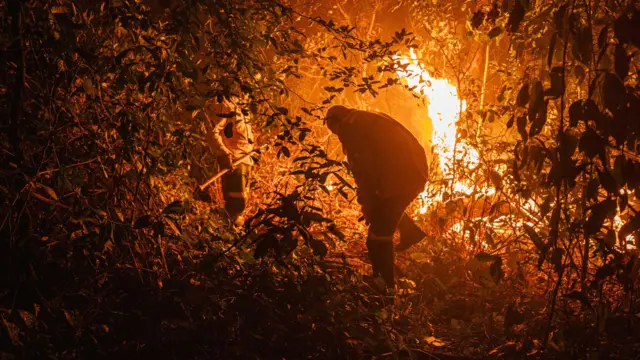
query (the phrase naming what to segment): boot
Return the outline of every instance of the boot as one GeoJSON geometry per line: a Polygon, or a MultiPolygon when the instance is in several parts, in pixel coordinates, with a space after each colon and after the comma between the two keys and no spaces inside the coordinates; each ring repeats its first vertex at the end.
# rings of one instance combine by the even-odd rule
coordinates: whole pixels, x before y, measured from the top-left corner
{"type": "Polygon", "coordinates": [[[367,241],[368,254],[372,264],[374,277],[381,276],[388,287],[393,289],[394,285],[394,264],[393,243],[390,241],[367,241]]]}
{"type": "Polygon", "coordinates": [[[426,237],[426,233],[405,213],[402,218],[398,226],[400,233],[400,241],[397,247],[396,246],[396,251],[401,251],[405,250],[414,245],[418,243],[426,237]]]}

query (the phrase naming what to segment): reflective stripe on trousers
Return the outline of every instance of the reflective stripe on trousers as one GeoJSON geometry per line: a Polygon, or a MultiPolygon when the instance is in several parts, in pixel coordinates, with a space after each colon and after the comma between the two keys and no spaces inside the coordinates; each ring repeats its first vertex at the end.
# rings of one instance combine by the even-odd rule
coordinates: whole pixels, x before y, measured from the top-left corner
{"type": "Polygon", "coordinates": [[[369,230],[367,240],[370,241],[393,242],[393,235],[389,236],[390,235],[378,235],[370,231],[369,230]]]}
{"type": "Polygon", "coordinates": [[[246,198],[246,196],[244,192],[228,192],[225,194],[229,197],[234,198],[246,198]]]}

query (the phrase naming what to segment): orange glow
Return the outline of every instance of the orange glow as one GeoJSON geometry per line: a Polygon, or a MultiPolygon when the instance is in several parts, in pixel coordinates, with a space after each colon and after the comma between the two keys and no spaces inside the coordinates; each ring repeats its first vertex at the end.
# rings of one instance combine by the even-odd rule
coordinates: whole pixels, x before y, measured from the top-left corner
{"type": "Polygon", "coordinates": [[[335,190],[334,189],[333,181],[329,180],[329,182],[327,186],[327,190],[331,191],[335,190]]]}
{"type": "MultiPolygon", "coordinates": [[[[475,185],[455,179],[453,174],[454,158],[454,150],[456,160],[461,161],[464,167],[473,170],[479,165],[479,156],[478,151],[462,140],[456,143],[457,123],[462,112],[466,110],[466,101],[460,99],[456,87],[447,80],[434,78],[429,73],[419,62],[413,48],[408,56],[396,56],[395,59],[399,61],[400,67],[396,72],[400,78],[404,79],[411,90],[429,100],[428,112],[433,126],[432,145],[433,153],[443,178],[453,181],[453,189],[454,193],[470,194],[476,189],[475,185]]],[[[419,213],[424,214],[436,202],[442,200],[442,193],[438,194],[434,197],[428,196],[427,189],[420,195],[421,203],[419,213]]],[[[496,189],[483,189],[482,192],[489,194],[493,193],[496,189]]]]}
{"type": "MultiPolygon", "coordinates": [[[[625,244],[624,244],[623,248],[627,250],[633,250],[636,248],[635,244],[635,240],[634,236],[630,234],[626,236],[624,240],[625,244]]],[[[616,232],[616,233],[620,230],[623,225],[623,221],[619,215],[620,211],[618,209],[618,212],[614,219],[613,223],[613,227],[616,232]]],[[[617,243],[616,246],[618,246],[617,243]]]]}

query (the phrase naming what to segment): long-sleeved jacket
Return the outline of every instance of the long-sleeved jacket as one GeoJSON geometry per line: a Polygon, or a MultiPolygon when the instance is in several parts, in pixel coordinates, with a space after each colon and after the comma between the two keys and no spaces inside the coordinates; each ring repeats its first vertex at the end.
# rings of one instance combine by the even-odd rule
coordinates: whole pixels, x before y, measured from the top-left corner
{"type": "MultiPolygon", "coordinates": [[[[253,135],[251,125],[247,123],[246,119],[240,112],[235,116],[228,118],[221,117],[215,114],[224,114],[232,111],[227,105],[210,102],[205,105],[203,111],[207,132],[206,138],[208,143],[212,150],[220,155],[229,156],[234,161],[249,153],[254,149],[253,142],[253,135]]],[[[241,162],[249,165],[253,165],[253,161],[251,157],[247,157],[241,162]]]]}
{"type": "Polygon", "coordinates": [[[374,195],[380,198],[402,197],[406,194],[414,194],[416,190],[423,190],[428,177],[428,167],[424,149],[413,135],[400,123],[386,114],[350,109],[340,106],[334,106],[327,112],[327,123],[331,130],[339,137],[355,178],[357,184],[361,193],[369,196],[374,195]]]}

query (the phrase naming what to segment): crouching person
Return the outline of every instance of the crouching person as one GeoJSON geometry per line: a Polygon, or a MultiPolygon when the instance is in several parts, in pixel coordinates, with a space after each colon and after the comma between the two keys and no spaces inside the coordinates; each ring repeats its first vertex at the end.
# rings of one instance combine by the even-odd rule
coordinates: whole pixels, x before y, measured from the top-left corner
{"type": "Polygon", "coordinates": [[[213,100],[207,103],[203,111],[205,123],[207,130],[206,139],[211,149],[216,156],[221,170],[231,169],[221,177],[222,192],[224,201],[224,208],[232,224],[239,225],[244,222],[243,215],[248,200],[249,180],[252,167],[254,163],[250,155],[254,149],[252,129],[247,117],[243,115],[237,104],[237,99],[232,101],[225,100],[221,105],[213,100]]]}
{"type": "Polygon", "coordinates": [[[334,106],[326,113],[326,125],[339,138],[355,181],[358,187],[357,194],[358,201],[362,207],[363,215],[369,226],[367,241],[368,255],[372,264],[374,276],[381,276],[388,287],[394,287],[394,258],[393,237],[396,230],[400,229],[400,241],[397,250],[403,250],[422,240],[426,236],[405,212],[408,205],[423,191],[427,181],[428,171],[426,156],[423,148],[417,140],[402,124],[385,114],[362,111],[341,106],[334,106]]]}

